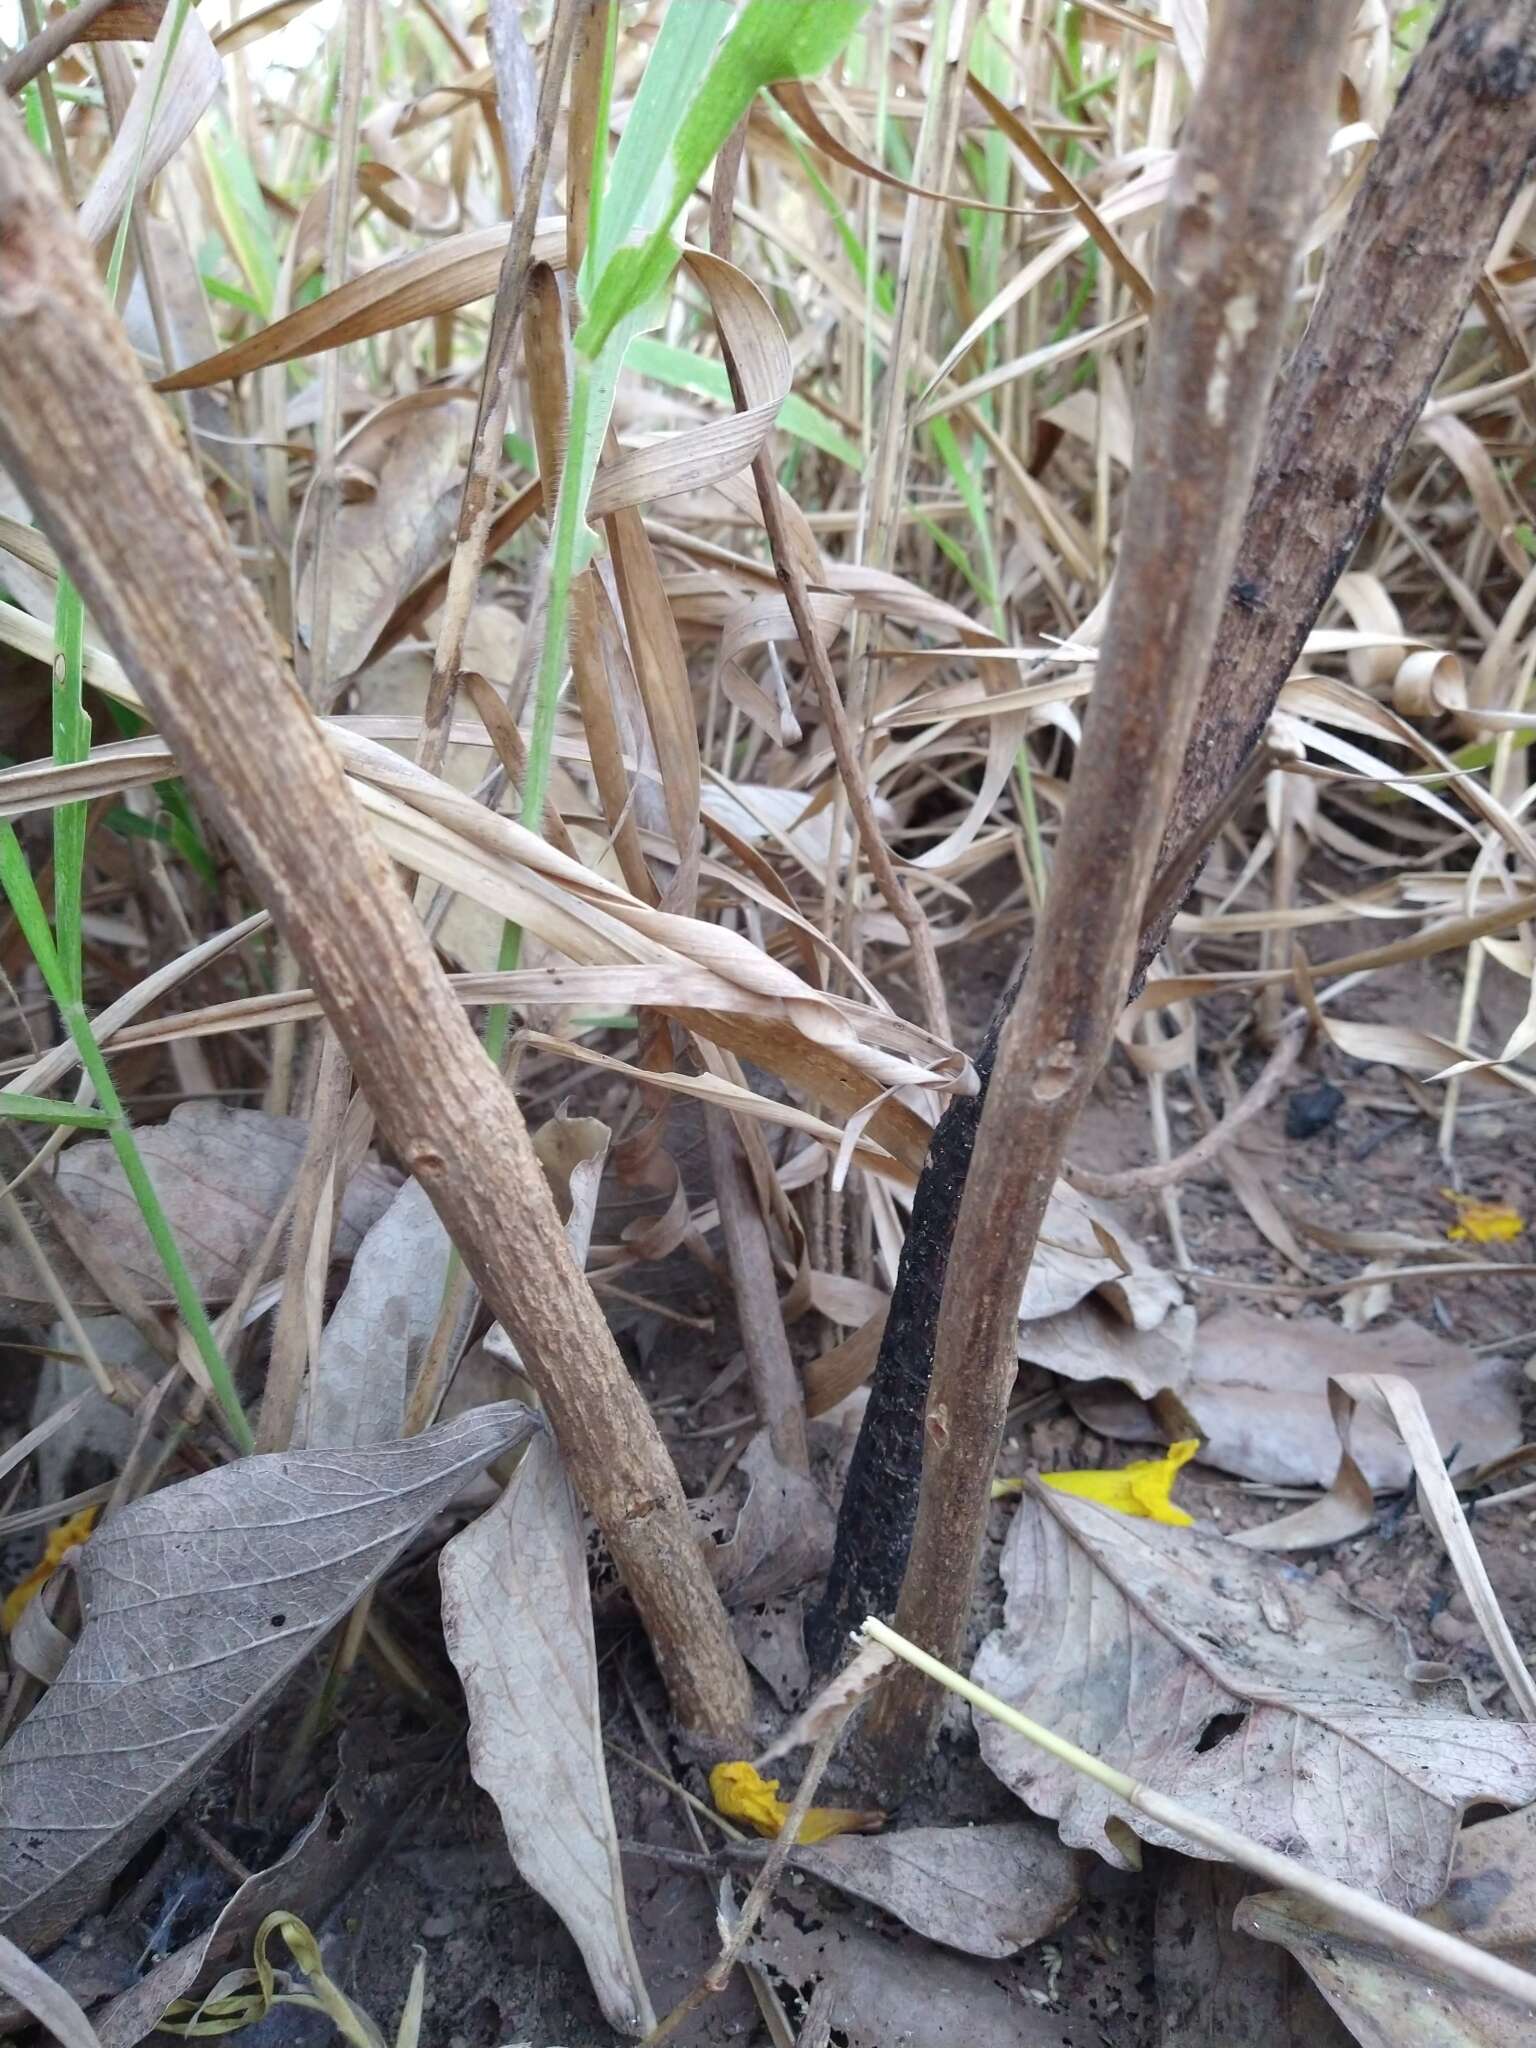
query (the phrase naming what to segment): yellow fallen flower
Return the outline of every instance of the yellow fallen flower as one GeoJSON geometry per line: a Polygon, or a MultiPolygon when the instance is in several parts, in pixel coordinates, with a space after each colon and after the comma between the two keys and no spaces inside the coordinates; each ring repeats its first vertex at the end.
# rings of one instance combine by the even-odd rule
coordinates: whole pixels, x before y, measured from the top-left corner
{"type": "MultiPolygon", "coordinates": [[[[710,1773],[710,1790],[717,1810],[727,1818],[746,1825],[765,1837],[778,1836],[791,1808],[779,1798],[779,1780],[765,1780],[751,1763],[740,1761],[717,1764],[710,1773]]],[[[845,1832],[866,1831],[880,1825],[886,1817],[881,1812],[811,1806],[802,1821],[797,1839],[800,1844],[811,1844],[845,1832]]]]}
{"type": "Polygon", "coordinates": [[[1459,1221],[1447,1228],[1446,1234],[1449,1240],[1483,1243],[1510,1241],[1524,1233],[1526,1225],[1522,1216],[1511,1205],[1487,1201],[1443,1188],[1441,1194],[1457,1207],[1459,1221]]]}
{"type": "Polygon", "coordinates": [[[48,1536],[43,1555],[36,1566],[11,1589],[0,1609],[0,1625],[7,1634],[12,1632],[22,1613],[50,1578],[67,1550],[87,1541],[100,1510],[92,1505],[55,1526],[48,1536]]]}
{"type": "MultiPolygon", "coordinates": [[[[1172,1488],[1179,1470],[1197,1454],[1199,1439],[1175,1442],[1161,1459],[1137,1461],[1121,1468],[1040,1473],[1041,1483],[1060,1491],[1091,1500],[1121,1513],[1174,1526],[1191,1526],[1193,1518],[1171,1501],[1172,1488]]],[[[1022,1494],[1023,1480],[994,1480],[991,1493],[994,1500],[1022,1494]]]]}

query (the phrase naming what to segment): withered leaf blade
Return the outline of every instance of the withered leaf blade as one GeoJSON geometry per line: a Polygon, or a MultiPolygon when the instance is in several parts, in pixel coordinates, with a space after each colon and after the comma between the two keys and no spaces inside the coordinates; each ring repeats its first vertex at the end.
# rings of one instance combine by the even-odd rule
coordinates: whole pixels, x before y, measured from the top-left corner
{"type": "MultiPolygon", "coordinates": [[[[1411,1655],[1403,1631],[1287,1565],[1193,1530],[1137,1520],[1035,1484],[1026,1494],[1004,1546],[1005,1626],[985,1640],[972,1670],[976,1683],[1125,1773],[1260,1842],[1412,1912],[1435,1898],[1444,1886],[1462,1810],[1475,1799],[1518,1805],[1536,1797],[1536,1728],[1472,1715],[1458,1685],[1418,1686],[1405,1674],[1411,1655]]],[[[977,1718],[983,1758],[1031,1809],[1058,1819],[1063,1839],[1124,1864],[1105,1823],[1125,1821],[1147,1840],[1192,1853],[1188,1844],[990,1719],[977,1718]]]]}
{"type": "Polygon", "coordinates": [[[84,1622],[79,1642],[54,1687],[0,1754],[0,1924],[12,1939],[40,1951],[65,1931],[309,1652],[476,1470],[534,1429],[534,1417],[517,1403],[480,1408],[415,1438],[368,1449],[314,1451],[251,1457],[168,1488],[127,1508],[91,1539],[77,1565],[84,1622]]]}
{"type": "MultiPolygon", "coordinates": [[[[1328,1382],[1339,1375],[1388,1372],[1410,1381],[1420,1396],[1443,1454],[1455,1453],[1455,1471],[1465,1471],[1509,1452],[1520,1442],[1519,1366],[1401,1318],[1352,1332],[1321,1316],[1282,1317],[1241,1307],[1220,1311],[1195,1332],[1186,1372],[1164,1382],[1186,1408],[1202,1441],[1202,1461],[1238,1475],[1281,1485],[1330,1484],[1338,1465],[1338,1435],[1329,1409],[1328,1382]]],[[[1412,1461],[1400,1438],[1382,1417],[1367,1412],[1352,1435],[1352,1451],[1371,1488],[1400,1489],[1412,1480],[1412,1461]]],[[[1113,1388],[1091,1387],[1070,1396],[1082,1419],[1105,1433],[1138,1442],[1159,1440],[1158,1424],[1148,1411],[1113,1388]]],[[[1087,1374],[1093,1362],[1087,1345],[1081,1345],[1079,1365],[1062,1345],[1042,1360],[1072,1378],[1087,1374]]],[[[1101,1373],[1135,1385],[1120,1352],[1105,1350],[1101,1373]]]]}
{"type": "Polygon", "coordinates": [[[541,1434],[530,1443],[498,1503],[444,1548],[440,1562],[445,1638],[470,1706],[470,1770],[498,1805],[512,1857],[522,1875],[560,1915],[581,1949],[595,1992],[610,2024],[629,2036],[646,2034],[655,2021],[632,1944],[615,1824],[603,1755],[597,1669],[582,1515],[552,1438],[541,1434]]]}

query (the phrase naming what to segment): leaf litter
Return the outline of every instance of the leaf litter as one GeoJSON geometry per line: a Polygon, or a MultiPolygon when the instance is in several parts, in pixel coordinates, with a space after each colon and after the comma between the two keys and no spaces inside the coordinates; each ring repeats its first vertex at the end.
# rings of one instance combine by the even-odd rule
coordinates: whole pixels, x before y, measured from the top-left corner
{"type": "MultiPolygon", "coordinates": [[[[973,1666],[976,1682],[1134,1778],[1407,1909],[1429,1904],[1444,1888],[1462,1812],[1480,1799],[1518,1806],[1536,1798],[1536,1730],[1474,1715],[1462,1685],[1418,1685],[1407,1675],[1411,1656],[1404,1632],[1298,1571],[1195,1530],[1173,1529],[1040,1488],[1025,1493],[1001,1560],[1008,1597],[1003,1627],[985,1640],[973,1666]]],[[[983,1720],[977,1729],[985,1761],[1027,1805],[1060,1821],[1064,1840],[1125,1864],[1105,1824],[1119,1819],[1150,1841],[1183,1848],[1183,1839],[1132,1813],[1007,1731],[983,1720]]]]}
{"type": "MultiPolygon", "coordinates": [[[[529,145],[541,43],[491,11],[381,56],[345,284],[316,270],[323,225],[332,63],[268,72],[265,38],[304,8],[281,4],[210,35],[178,11],[111,10],[97,34],[152,38],[114,106],[114,137],[85,41],[54,62],[88,232],[134,208],[157,277],[135,286],[134,339],[166,390],[192,394],[193,447],[280,633],[302,645],[313,609],[320,353],[347,348],[330,553],[333,666],[356,690],[328,723],[393,857],[442,891],[429,915],[443,952],[519,1021],[516,1084],[531,1107],[575,1095],[628,1139],[658,1097],[708,1092],[759,1120],[754,1165],[786,1318],[855,1302],[862,1318],[888,1292],[902,1204],[962,1054],[908,1018],[902,935],[877,904],[803,670],[744,464],[771,447],[814,614],[853,702],[862,657],[870,797],[938,935],[962,1047],[979,1029],[971,940],[1027,939],[1031,835],[1056,829],[1065,750],[1079,743],[1124,471],[1129,465],[1151,241],[1187,78],[1199,73],[1206,23],[1198,6],[1171,27],[1103,0],[1077,9],[1062,49],[996,35],[995,9],[967,53],[949,48],[918,9],[746,126],[735,267],[690,246],[665,338],[634,347],[614,397],[591,514],[629,520],[609,578],[619,745],[606,751],[595,719],[562,701],[552,742],[557,817],[546,844],[492,816],[538,647],[540,482],[513,445],[477,611],[510,623],[473,641],[483,685],[512,707],[485,725],[462,691],[445,780],[412,772],[424,691],[388,696],[398,651],[424,677],[447,588],[486,302],[507,245],[508,158],[529,145]],[[939,194],[930,216],[952,287],[915,351],[911,498],[890,505],[867,457],[893,397],[878,364],[924,235],[905,237],[892,195],[939,194]],[[947,63],[971,68],[952,161],[934,151],[947,63]],[[898,513],[903,537],[885,565],[865,566],[863,535],[898,513]],[[706,830],[698,896],[669,894],[706,830]],[[495,987],[507,918],[525,951],[495,987]],[[841,1147],[854,1170],[831,1194],[826,1163],[841,1147]],[[489,109],[516,104],[515,135],[497,136],[489,109]]],[[[1047,1675],[1111,1715],[1117,1674],[1078,1640],[1120,1615],[1150,1694],[1207,1702],[1154,1735],[1122,1708],[1182,1794],[1230,1802],[1235,1752],[1248,1759],[1256,1721],[1337,1764],[1346,1829],[1314,1778],[1267,1768],[1239,1788],[1256,1833],[1296,1849],[1277,1816],[1287,1797],[1314,1861],[1356,1865],[1475,1938],[1493,1892],[1507,1904],[1488,1940],[1521,1952],[1536,1884],[1517,1844],[1525,1814],[1455,1830],[1482,1765],[1483,1793],[1527,1799],[1517,1506],[1485,1505],[1473,1478],[1522,1442],[1522,1337],[1532,1319],[1515,1263],[1533,1188],[1507,1160],[1531,1084],[1520,323],[1529,291],[1524,231],[1514,224],[1357,566],[1271,723],[1270,781],[1236,816],[1176,926],[1170,965],[1131,1012],[1100,1166],[1159,1179],[1114,1206],[1058,1186],[1019,1314],[1022,1415],[1003,1464],[1133,1493],[1138,1464],[1163,1476],[1148,1523],[1041,1493],[996,1510],[1011,1574],[1023,1530],[1048,1519],[1068,1548],[1059,1635],[1047,1675]],[[1331,1120],[1283,1149],[1267,1114],[1182,1171],[1234,1094],[1243,1036],[1278,1029],[1294,991],[1331,1120]],[[1343,1593],[1370,1552],[1377,1603],[1444,1625],[1472,1693],[1427,1676],[1392,1625],[1360,1619],[1343,1593]],[[1200,1442],[1178,1483],[1199,1527],[1163,1528],[1174,1469],[1130,1446],[1200,1442]],[[1333,1485],[1298,1518],[1215,1473],[1287,1491],[1333,1485]],[[1350,1288],[1341,1325],[1304,1283],[1350,1288]]],[[[1066,1875],[1107,1854],[1089,1794],[1063,1802],[1085,1850],[1054,1842],[951,1741],[924,1820],[795,1852],[790,1871],[816,1872],[821,1922],[775,1908],[752,1945],[797,2016],[819,1976],[842,2039],[1075,2040],[1113,1976],[1104,1953],[1080,1968],[1066,1875]]],[[[644,2023],[617,1837],[637,1831],[638,1786],[599,1731],[654,1724],[633,1660],[593,1635],[587,1530],[538,1436],[497,1506],[443,1551],[444,1576],[484,1605],[481,1649],[562,1623],[555,1649],[506,1693],[470,1690],[473,1739],[525,1874],[583,1932],[603,2005],[632,2028],[644,2023]]],[[[137,1081],[302,1104],[292,1033],[316,1013],[255,932],[191,945],[206,908],[173,758],[154,734],[119,740],[99,712],[85,761],[25,759],[46,746],[7,714],[0,802],[23,818],[82,799],[96,804],[92,1001],[115,1058],[137,1081]]],[[[642,1319],[641,1368],[688,1482],[739,1642],[790,1715],[810,1685],[800,1626],[807,1585],[826,1567],[836,1480],[831,1434],[791,1472],[728,1384],[730,1285],[703,1274],[715,1223],[708,1177],[623,1184],[645,1221],[596,1256],[616,1321],[642,1319]],[[678,1247],[681,1292],[636,1245],[678,1247]]],[[[97,1313],[122,1307],[22,1186],[46,1274],[18,1231],[0,1235],[0,1296],[74,1374],[81,1342],[123,1367],[109,1429],[78,1434],[73,1419],[31,1455],[37,1499],[7,1512],[7,1585],[24,1583],[46,1539],[38,1531],[107,1510],[80,1559],[87,1614],[74,1664],[101,1655],[100,1563],[189,1488],[239,1489],[239,1465],[184,1479],[190,1410],[142,1405],[176,1345],[97,1313]]],[[[353,1270],[311,1362],[308,1443],[345,1462],[397,1441],[404,1401],[439,1318],[448,1242],[414,1184],[365,1162],[338,1191],[335,1263],[353,1270]]],[[[135,1111],[154,1181],[204,1300],[245,1320],[227,1339],[258,1374],[258,1270],[306,1144],[303,1119],[186,1100],[159,1124],[135,1111]]],[[[1357,2039],[1504,2042],[1504,2019],[1294,1899],[1247,1902],[1239,1922],[1300,1956],[1357,2039]]],[[[71,1142],[52,1182],[158,1316],[170,1304],[115,1159],[101,1140],[71,1142]]],[[[1370,119],[1340,135],[1318,236],[1326,249],[1389,105],[1415,10],[1390,5],[1356,40],[1345,95],[1370,119]]],[[[6,494],[4,636],[21,663],[50,658],[58,566],[6,494]]],[[[615,42],[613,124],[640,149],[656,98],[638,90],[661,9],[615,42]]],[[[12,1673],[0,1771],[67,1711],[59,1683],[12,1673]]],[[[560,210],[579,122],[561,133],[533,253],[580,273],[580,236],[560,210]]],[[[1272,1977],[1245,1936],[1226,1935],[1214,1972],[1256,2027],[1272,1977]]],[[[17,1004],[13,1092],[50,1090],[73,1072],[17,1004]]],[[[545,1161],[563,1204],[591,1208],[609,1137],[545,1161]]],[[[1211,1868],[1180,1859],[1182,1911],[1205,1925],[1231,1914],[1211,1868]]],[[[1151,2040],[1123,1983],[1082,2038],[1151,2040]]],[[[1164,2039],[1197,1999],[1162,1949],[1156,1957],[1164,2039]]],[[[485,1377],[461,1398],[501,1393],[518,1363],[508,1341],[479,1346],[485,1377]]],[[[86,676],[131,714],[135,698],[113,656],[92,645],[86,676]]],[[[229,1589],[208,1584],[175,1654],[222,1625],[229,1589]]],[[[538,2038],[533,2006],[485,2015],[486,2038],[538,2038]]],[[[143,1813],[177,1802],[192,1773],[145,1784],[143,1813]]],[[[663,148],[640,217],[682,170],[663,148]]],[[[499,1411],[471,1406],[449,1427],[474,1433],[499,1411]]],[[[362,1582],[337,1567],[335,1621],[362,1582]]]]}

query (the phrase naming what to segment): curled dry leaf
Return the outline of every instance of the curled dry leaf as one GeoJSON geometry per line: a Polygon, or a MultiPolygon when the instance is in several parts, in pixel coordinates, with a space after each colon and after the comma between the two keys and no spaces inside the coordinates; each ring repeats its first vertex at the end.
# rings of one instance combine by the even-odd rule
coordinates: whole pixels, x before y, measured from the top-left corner
{"type": "Polygon", "coordinates": [[[95,243],[112,231],[135,182],[141,192],[180,148],[215,95],[222,80],[222,63],[202,19],[195,13],[167,7],[127,109],[116,130],[111,149],[77,215],[82,234],[95,243]]]}
{"type": "MultiPolygon", "coordinates": [[[[462,484],[461,443],[473,416],[470,403],[457,394],[433,391],[391,402],[359,426],[336,450],[341,501],[336,508],[331,541],[331,620],[327,675],[346,678],[363,666],[400,600],[433,566],[451,542],[462,484]]],[[[312,486],[301,515],[296,545],[298,630],[306,645],[311,641],[318,497],[312,486]]]]}
{"type": "Polygon", "coordinates": [[[470,1704],[470,1769],[497,1804],[513,1859],[522,1874],[558,1913],[579,1945],[608,2022],[626,2034],[642,2035],[655,2023],[631,1940],[616,1831],[604,1763],[583,1519],[551,1437],[534,1437],[497,1504],[444,1548],[440,1560],[445,1638],[470,1704]]]}
{"type": "Polygon", "coordinates": [[[694,1503],[695,1513],[709,1537],[708,1560],[724,1595],[732,1606],[764,1601],[776,1594],[801,1585],[825,1570],[830,1560],[834,1528],[832,1512],[810,1479],[782,1465],[773,1453],[765,1430],[753,1436],[739,1464],[750,1485],[738,1511],[724,1494],[694,1503]]]}
{"type": "Polygon", "coordinates": [[[0,1752],[0,1922],[13,1938],[41,1950],[65,1931],[303,1659],[475,1472],[530,1432],[534,1418],[516,1403],[483,1408],[410,1440],[366,1450],[307,1452],[251,1457],[165,1489],[122,1511],[86,1545],[77,1566],[84,1625],[73,1654],[43,1702],[0,1752]],[[112,1757],[111,1772],[81,1770],[81,1756],[112,1757]]]}
{"type": "MultiPolygon", "coordinates": [[[[1526,2048],[1536,2015],[1442,1977],[1419,1960],[1375,1944],[1337,1922],[1322,1906],[1285,1892],[1251,1895],[1238,1909],[1236,1925],[1245,1932],[1283,1946],[1296,1958],[1362,2048],[1526,2048]]],[[[1457,1839],[1450,1880],[1443,1898],[1418,1916],[1428,1924],[1451,1931],[1529,1970],[1536,1964],[1536,1809],[1529,1808],[1467,1827],[1457,1839]]]]}
{"type": "MultiPolygon", "coordinates": [[[[176,1107],[167,1122],[135,1131],[139,1149],[198,1291],[206,1302],[226,1301],[232,1296],[299,1169],[307,1126],[301,1121],[201,1100],[176,1107]]],[[[79,1208],[103,1246],[130,1275],[153,1306],[171,1303],[164,1272],[108,1139],[91,1139],[70,1147],[58,1161],[58,1189],[79,1208]]],[[[336,1256],[348,1259],[388,1206],[399,1182],[387,1170],[369,1163],[352,1179],[341,1207],[335,1242],[336,1256]]],[[[110,1306],[61,1243],[39,1222],[35,1227],[75,1308],[86,1313],[110,1306]]],[[[0,1242],[0,1299],[23,1305],[50,1299],[18,1245],[0,1242]]]]}
{"type": "MultiPolygon", "coordinates": [[[[1536,1797],[1536,1730],[1471,1715],[1459,1686],[1417,1686],[1404,1674],[1411,1655],[1403,1632],[1293,1568],[1200,1533],[1127,1517],[1032,1485],[1004,1547],[1005,1626],[985,1640],[972,1671],[976,1683],[1129,1775],[1262,1843],[1413,1911],[1442,1891],[1462,1808],[1477,1798],[1518,1804],[1536,1797]]],[[[1058,1818],[1064,1839],[1129,1867],[1106,1824],[1127,1821],[1144,1839],[1188,1851],[1188,1844],[992,1720],[977,1719],[983,1758],[1032,1810],[1058,1818]]]]}
{"type": "Polygon", "coordinates": [[[1421,1512],[1443,1546],[1514,1701],[1527,1720],[1536,1719],[1536,1689],[1494,1593],[1418,1390],[1399,1374],[1347,1375],[1328,1384],[1329,1405],[1340,1443],[1340,1467],[1326,1498],[1264,1530],[1249,1532],[1256,1548],[1299,1548],[1306,1541],[1318,1541],[1317,1527],[1326,1526],[1333,1535],[1355,1533],[1342,1527],[1352,1509],[1372,1505],[1352,1450],[1355,1428],[1367,1417],[1387,1426],[1411,1457],[1421,1512]]]}
{"type": "Polygon", "coordinates": [[[995,1822],[966,1827],[919,1827],[872,1836],[850,1834],[792,1853],[795,1866],[893,1915],[925,1938],[974,1956],[1003,1957],[1050,1934],[1066,1920],[1079,1900],[1085,1857],[1065,1847],[1052,1832],[1029,1822],[995,1822]]]}
{"type": "MultiPolygon", "coordinates": [[[[1187,1377],[1165,1383],[1202,1437],[1201,1461],[1243,1477],[1283,1485],[1330,1484],[1338,1468],[1338,1435],[1328,1405],[1328,1381],[1339,1375],[1391,1371],[1416,1388],[1443,1455],[1456,1451],[1455,1470],[1468,1470],[1513,1450],[1520,1441],[1518,1369],[1507,1359],[1472,1352],[1467,1346],[1404,1320],[1349,1332],[1321,1316],[1279,1317],[1254,1310],[1228,1308],[1199,1327],[1187,1377]]],[[[1412,1461],[1397,1431],[1377,1414],[1365,1414],[1351,1433],[1351,1450],[1370,1488],[1400,1490],[1412,1477],[1412,1461]]],[[[1073,1406],[1089,1426],[1135,1442],[1159,1441],[1164,1434],[1145,1406],[1112,1388],[1089,1387],[1073,1394],[1073,1406]]],[[[1046,1363],[1076,1378],[1093,1362],[1086,1345],[1072,1355],[1060,1348],[1046,1363]]],[[[1107,1348],[1102,1372],[1114,1376],[1118,1353],[1107,1348]]]]}
{"type": "Polygon", "coordinates": [[[1137,1330],[1155,1330],[1169,1313],[1183,1304],[1182,1288],[1170,1275],[1162,1272],[1107,1205],[1058,1180],[1048,1203],[1037,1250],[1025,1284],[1020,1307],[1020,1323],[1029,1323],[1068,1311],[1092,1294],[1137,1330]]]}

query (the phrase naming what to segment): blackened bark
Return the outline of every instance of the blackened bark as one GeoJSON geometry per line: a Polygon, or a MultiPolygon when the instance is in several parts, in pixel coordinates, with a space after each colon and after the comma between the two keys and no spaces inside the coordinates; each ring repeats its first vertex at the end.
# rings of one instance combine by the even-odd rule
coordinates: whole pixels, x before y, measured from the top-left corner
{"type": "MultiPolygon", "coordinates": [[[[1267,423],[1264,452],[1193,737],[1186,754],[1139,950],[1138,980],[1164,941],[1305,640],[1369,524],[1453,341],[1501,222],[1530,169],[1536,145],[1536,4],[1531,0],[1448,0],[1404,85],[1338,244],[1308,332],[1285,374],[1267,423]]],[[[829,1587],[806,1627],[814,1667],[825,1673],[839,1660],[847,1634],[869,1614],[893,1615],[911,1543],[923,1456],[923,1421],[947,1262],[999,1031],[1022,982],[1022,966],[1000,1001],[977,1059],[981,1093],[951,1103],[935,1133],[919,1183],[868,1403],[842,1501],[829,1587]]]]}

